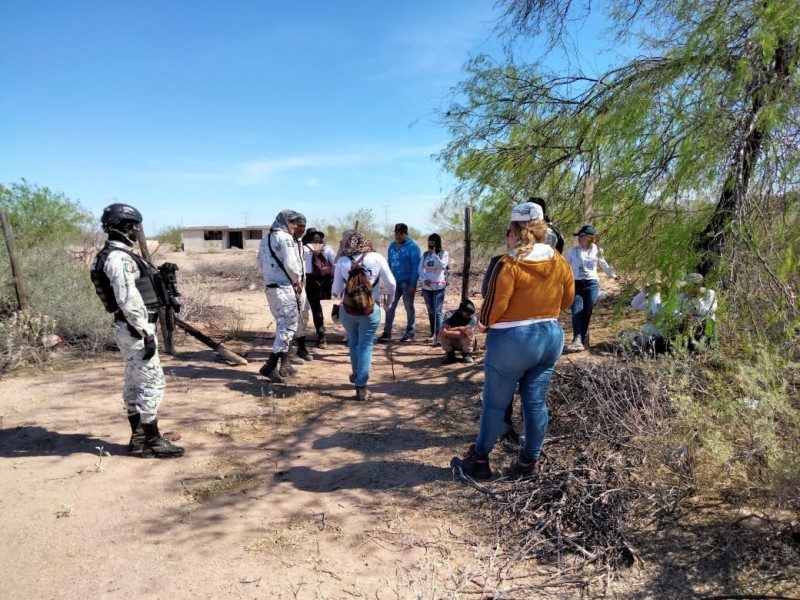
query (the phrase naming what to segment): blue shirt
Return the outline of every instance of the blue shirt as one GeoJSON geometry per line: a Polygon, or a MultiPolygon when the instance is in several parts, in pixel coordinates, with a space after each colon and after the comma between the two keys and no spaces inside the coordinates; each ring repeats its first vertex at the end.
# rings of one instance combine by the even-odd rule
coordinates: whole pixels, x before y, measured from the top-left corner
{"type": "Polygon", "coordinates": [[[398,247],[395,241],[391,243],[388,250],[388,262],[391,270],[397,282],[409,282],[410,286],[415,288],[418,280],[418,269],[421,257],[421,253],[419,248],[412,239],[407,238],[404,244],[398,247]]]}

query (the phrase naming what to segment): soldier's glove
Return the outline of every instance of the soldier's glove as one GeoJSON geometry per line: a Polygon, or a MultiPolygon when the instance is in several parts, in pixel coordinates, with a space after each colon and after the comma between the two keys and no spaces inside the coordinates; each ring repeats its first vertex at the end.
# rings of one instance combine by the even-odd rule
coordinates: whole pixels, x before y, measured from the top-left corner
{"type": "Polygon", "coordinates": [[[150,334],[150,335],[144,337],[144,353],[142,358],[146,362],[153,358],[156,352],[157,348],[157,344],[156,339],[154,335],[150,334]]]}
{"type": "Polygon", "coordinates": [[[170,271],[177,271],[179,270],[178,266],[174,263],[168,262],[165,262],[158,268],[170,271]]]}

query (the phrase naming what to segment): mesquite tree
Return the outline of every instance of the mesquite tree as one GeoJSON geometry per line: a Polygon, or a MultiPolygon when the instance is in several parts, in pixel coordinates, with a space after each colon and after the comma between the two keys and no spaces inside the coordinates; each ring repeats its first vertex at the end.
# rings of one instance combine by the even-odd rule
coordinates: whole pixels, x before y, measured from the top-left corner
{"type": "MultiPolygon", "coordinates": [[[[698,270],[729,285],[737,269],[727,258],[743,246],[769,243],[765,235],[753,235],[754,223],[773,229],[776,215],[781,226],[796,227],[797,186],[800,179],[800,11],[796,0],[608,0],[606,7],[612,45],[636,44],[638,57],[596,75],[587,74],[576,58],[562,60],[556,70],[515,57],[514,42],[540,40],[548,53],[570,53],[565,33],[572,19],[585,19],[597,5],[589,0],[499,0],[505,12],[498,31],[509,41],[504,63],[479,55],[467,65],[467,77],[454,91],[452,103],[440,114],[452,137],[439,158],[461,181],[460,192],[476,205],[477,227],[483,208],[494,217],[532,193],[548,197],[553,215],[565,226],[579,225],[587,214],[595,220],[616,264],[672,277],[688,270],[698,270]],[[586,206],[586,180],[592,181],[591,206],[586,206]]],[[[773,268],[775,282],[794,303],[786,278],[798,274],[795,263],[782,270],[773,268]]],[[[786,257],[763,252],[761,258],[785,264],[786,257]]]]}

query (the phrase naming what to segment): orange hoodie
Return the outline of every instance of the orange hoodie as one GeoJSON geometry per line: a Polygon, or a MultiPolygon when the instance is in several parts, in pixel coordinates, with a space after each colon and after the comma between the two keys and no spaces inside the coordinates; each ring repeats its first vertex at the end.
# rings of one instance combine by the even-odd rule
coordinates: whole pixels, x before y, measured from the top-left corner
{"type": "Polygon", "coordinates": [[[527,258],[516,261],[506,253],[497,263],[491,275],[487,294],[480,313],[480,323],[489,327],[497,323],[553,318],[557,318],[560,312],[571,306],[574,298],[574,280],[571,267],[561,254],[553,252],[551,257],[543,260],[530,260],[531,256],[539,254],[539,243],[527,258]]]}

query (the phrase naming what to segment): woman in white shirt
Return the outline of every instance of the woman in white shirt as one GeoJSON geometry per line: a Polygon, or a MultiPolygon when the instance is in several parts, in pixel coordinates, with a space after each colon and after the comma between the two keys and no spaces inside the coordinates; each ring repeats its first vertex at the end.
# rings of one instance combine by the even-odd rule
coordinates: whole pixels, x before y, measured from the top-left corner
{"type": "Polygon", "coordinates": [[[349,274],[354,263],[360,264],[364,269],[371,284],[375,304],[372,313],[368,315],[349,314],[343,303],[340,307],[339,314],[340,322],[347,332],[349,352],[352,371],[349,379],[356,387],[356,400],[363,401],[368,399],[367,385],[371,369],[371,361],[376,332],[380,324],[381,318],[380,306],[381,288],[388,297],[394,298],[396,287],[396,281],[386,260],[383,256],[373,251],[372,243],[361,233],[354,231],[343,244],[335,269],[332,290],[334,296],[341,297],[345,291],[349,274]]]}
{"type": "Polygon", "coordinates": [[[607,275],[614,279],[619,279],[605,259],[603,250],[594,243],[596,234],[594,227],[590,225],[585,225],[573,235],[578,236],[578,244],[568,250],[565,257],[572,268],[575,281],[575,297],[571,309],[572,316],[573,336],[572,343],[565,349],[570,352],[580,352],[589,347],[589,326],[592,314],[599,292],[599,281],[597,267],[598,263],[607,275]]]}
{"type": "Polygon", "coordinates": [[[421,256],[418,270],[419,278],[422,284],[422,293],[428,313],[431,335],[426,341],[435,345],[441,345],[438,339],[438,334],[442,327],[443,317],[443,308],[447,278],[449,255],[447,251],[442,248],[442,241],[440,236],[435,233],[428,237],[428,250],[421,256]]]}

